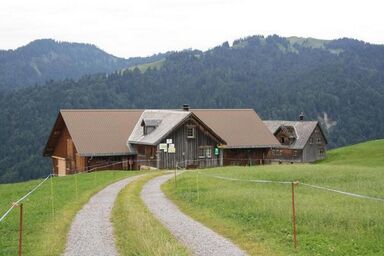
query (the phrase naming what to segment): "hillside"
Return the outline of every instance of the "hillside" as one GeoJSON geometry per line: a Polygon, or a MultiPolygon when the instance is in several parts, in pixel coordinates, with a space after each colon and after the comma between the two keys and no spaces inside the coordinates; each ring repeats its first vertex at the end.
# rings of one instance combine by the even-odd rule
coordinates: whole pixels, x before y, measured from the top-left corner
{"type": "Polygon", "coordinates": [[[163,188],[167,194],[179,207],[182,211],[235,242],[251,255],[382,255],[384,245],[381,241],[384,228],[384,221],[382,214],[384,210],[383,195],[384,170],[383,165],[384,140],[377,140],[337,149],[329,151],[329,160],[316,164],[272,165],[250,167],[238,167],[232,166],[185,172],[179,176],[176,187],[173,181],[167,183],[163,188]],[[298,247],[294,250],[292,235],[292,194],[290,181],[300,181],[295,190],[298,247]],[[274,182],[272,181],[288,181],[288,184],[274,182]],[[261,180],[268,180],[272,183],[257,182],[261,180]]]}
{"type": "Polygon", "coordinates": [[[334,149],[328,152],[326,159],[319,162],[321,164],[344,165],[362,166],[379,167],[384,167],[384,139],[380,140],[369,141],[365,142],[354,145],[334,149]]]}
{"type": "MultiPolygon", "coordinates": [[[[22,201],[24,209],[23,222],[23,255],[62,255],[64,250],[70,226],[76,214],[89,200],[92,196],[108,185],[122,179],[142,173],[134,171],[104,171],[63,177],[58,177],[50,178],[32,193],[32,194],[22,201]]],[[[15,207],[0,223],[0,255],[18,255],[19,215],[19,208],[15,207]]],[[[39,184],[43,180],[39,179],[26,182],[11,184],[0,184],[0,217],[4,214],[12,204],[30,191],[39,184]]]]}
{"type": "Polygon", "coordinates": [[[329,41],[312,39],[255,36],[237,40],[230,46],[227,42],[208,51],[188,50],[168,54],[164,60],[155,60],[150,64],[105,75],[85,76],[78,80],[51,81],[43,86],[35,86],[11,92],[0,93],[0,123],[5,125],[0,126],[0,182],[24,180],[41,176],[49,171],[49,159],[45,159],[40,155],[59,109],[65,108],[178,108],[186,102],[194,108],[254,108],[263,119],[297,119],[299,112],[304,111],[306,120],[320,120],[326,133],[331,148],[384,137],[384,50],[383,45],[374,45],[351,39],[342,39],[329,41]]]}
{"type": "Polygon", "coordinates": [[[14,50],[0,51],[0,91],[29,86],[36,84],[41,84],[49,80],[73,79],[77,79],[86,74],[103,73],[108,73],[120,69],[127,68],[133,65],[137,65],[158,60],[163,55],[157,55],[145,58],[136,58],[124,59],[113,56],[90,44],[59,42],[49,39],[36,40],[24,46],[14,50]]]}

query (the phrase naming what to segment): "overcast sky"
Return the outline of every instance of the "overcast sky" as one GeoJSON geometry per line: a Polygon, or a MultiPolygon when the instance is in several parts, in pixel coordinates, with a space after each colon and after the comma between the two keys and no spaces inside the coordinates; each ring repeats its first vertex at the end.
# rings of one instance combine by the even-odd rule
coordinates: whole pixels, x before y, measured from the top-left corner
{"type": "Polygon", "coordinates": [[[106,51],[120,57],[145,56],[160,52],[190,48],[205,50],[227,41],[231,42],[235,39],[257,34],[265,35],[276,34],[283,36],[313,37],[323,39],[331,39],[343,37],[350,37],[378,44],[384,44],[384,0],[368,0],[362,1],[348,0],[271,0],[267,1],[247,0],[120,0],[3,0],[0,6],[0,49],[14,49],[38,38],[51,38],[61,41],[92,43],[106,51]]]}

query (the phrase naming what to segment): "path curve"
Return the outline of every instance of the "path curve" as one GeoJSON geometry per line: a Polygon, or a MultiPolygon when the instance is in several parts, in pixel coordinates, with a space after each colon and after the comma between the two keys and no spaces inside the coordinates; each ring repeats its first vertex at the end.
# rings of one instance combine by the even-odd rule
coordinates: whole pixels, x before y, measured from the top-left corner
{"type": "Polygon", "coordinates": [[[121,180],[110,185],[100,191],[91,198],[76,215],[74,220],[71,226],[70,231],[67,237],[67,242],[64,254],[66,256],[85,256],[89,255],[96,256],[100,255],[101,256],[117,256],[118,254],[114,241],[112,224],[110,220],[112,207],[119,192],[122,189],[131,182],[142,176],[143,175],[138,175],[121,180]]]}
{"type": "Polygon", "coordinates": [[[221,256],[228,255],[232,256],[245,255],[247,254],[227,239],[219,235],[210,229],[181,212],[176,205],[167,198],[161,190],[160,186],[168,180],[172,178],[172,174],[154,178],[145,184],[141,193],[141,197],[148,208],[171,232],[175,237],[181,241],[184,245],[190,249],[193,255],[204,256],[221,256]]]}

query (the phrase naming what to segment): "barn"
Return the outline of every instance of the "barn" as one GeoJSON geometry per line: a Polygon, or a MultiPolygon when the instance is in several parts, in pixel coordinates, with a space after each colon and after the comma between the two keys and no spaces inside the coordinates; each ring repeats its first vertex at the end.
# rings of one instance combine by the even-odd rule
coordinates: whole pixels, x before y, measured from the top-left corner
{"type": "Polygon", "coordinates": [[[230,165],[250,165],[267,163],[272,148],[280,144],[271,133],[253,109],[189,109],[188,105],[184,105],[182,109],[168,110],[95,109],[61,110],[57,117],[43,153],[47,157],[51,157],[53,171],[60,176],[79,172],[108,169],[120,169],[129,170],[155,168],[160,169],[167,169],[179,166],[183,168],[200,168],[230,165]]]}

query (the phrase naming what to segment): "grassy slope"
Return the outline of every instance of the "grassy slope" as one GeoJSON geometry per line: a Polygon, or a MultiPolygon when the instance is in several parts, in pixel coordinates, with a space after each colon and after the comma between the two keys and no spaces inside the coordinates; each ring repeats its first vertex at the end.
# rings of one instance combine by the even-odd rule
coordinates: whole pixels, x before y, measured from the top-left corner
{"type": "Polygon", "coordinates": [[[160,59],[160,60],[149,63],[141,64],[142,65],[133,66],[128,69],[133,70],[137,67],[141,72],[145,72],[148,68],[157,69],[161,68],[165,61],[165,57],[164,59],[160,59]]]}
{"type": "Polygon", "coordinates": [[[384,140],[374,140],[354,145],[335,149],[329,152],[327,159],[322,161],[321,164],[344,165],[362,166],[377,167],[384,166],[384,140]]]}
{"type": "Polygon", "coordinates": [[[384,139],[338,149],[329,152],[328,159],[317,164],[247,167],[234,167],[218,168],[201,171],[199,177],[199,201],[197,195],[197,172],[187,172],[179,178],[177,189],[169,182],[163,188],[168,195],[187,213],[231,239],[253,255],[380,255],[384,250],[383,238],[384,230],[384,204],[381,202],[359,199],[306,187],[302,185],[297,188],[297,203],[299,248],[296,253],[292,248],[291,203],[291,185],[269,184],[219,180],[203,174],[215,174],[243,179],[298,180],[302,182],[330,187],[346,191],[380,197],[384,197],[384,156],[384,139]]]}
{"type": "Polygon", "coordinates": [[[156,219],[153,216],[145,206],[140,197],[140,193],[144,184],[149,180],[159,175],[163,175],[165,173],[159,172],[146,176],[132,183],[119,193],[119,194],[112,212],[112,220],[114,227],[117,247],[121,255],[189,255],[186,249],[173,237],[168,230],[164,228],[160,222],[156,219]]]}
{"type": "MultiPolygon", "coordinates": [[[[49,181],[45,183],[29,197],[24,202],[24,222],[23,253],[26,255],[58,255],[63,252],[66,240],[66,236],[69,230],[71,222],[76,213],[89,199],[94,194],[108,184],[120,179],[137,174],[137,172],[111,171],[106,171],[74,176],[59,177],[53,178],[54,200],[54,209],[55,213],[53,219],[51,203],[51,185],[49,181]],[[78,186],[76,194],[76,178],[78,186]]],[[[0,223],[0,255],[17,255],[18,237],[18,225],[19,209],[15,208],[7,217],[4,221],[0,223]]],[[[28,182],[0,185],[0,214],[4,213],[11,203],[26,193],[42,180],[33,180],[28,182]]]]}

